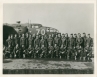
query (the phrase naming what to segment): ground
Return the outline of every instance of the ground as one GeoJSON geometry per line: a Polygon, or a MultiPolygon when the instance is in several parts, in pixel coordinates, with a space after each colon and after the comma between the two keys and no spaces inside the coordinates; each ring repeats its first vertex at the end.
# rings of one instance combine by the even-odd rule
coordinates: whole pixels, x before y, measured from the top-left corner
{"type": "Polygon", "coordinates": [[[25,69],[36,69],[34,70],[41,69],[39,70],[44,69],[48,70],[51,69],[49,70],[54,69],[56,70],[61,69],[69,69],[84,70],[89,69],[93,70],[94,68],[94,62],[87,62],[73,61],[67,61],[63,59],[62,60],[58,59],[52,59],[54,60],[50,59],[4,59],[3,62],[3,69],[5,70],[10,69],[11,70],[20,69],[18,70],[25,69]]]}

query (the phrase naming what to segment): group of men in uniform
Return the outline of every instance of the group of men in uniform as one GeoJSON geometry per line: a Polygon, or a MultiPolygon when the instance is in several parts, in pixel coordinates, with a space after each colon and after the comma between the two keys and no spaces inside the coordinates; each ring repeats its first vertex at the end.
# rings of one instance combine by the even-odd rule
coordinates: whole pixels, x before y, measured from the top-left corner
{"type": "Polygon", "coordinates": [[[46,35],[48,34],[43,35],[39,34],[39,35],[32,34],[34,35],[32,35],[28,33],[25,34],[16,34],[12,35],[14,34],[9,35],[7,41],[6,39],[6,44],[3,48],[3,54],[4,58],[60,58],[60,59],[62,58],[70,60],[72,59],[77,60],[90,60],[90,59],[92,55],[93,40],[90,36],[90,35],[89,33],[86,37],[86,32],[85,34],[84,32],[82,37],[80,33],[76,34],[70,34],[70,36],[69,38],[68,33],[64,34],[52,34],[46,35]]]}

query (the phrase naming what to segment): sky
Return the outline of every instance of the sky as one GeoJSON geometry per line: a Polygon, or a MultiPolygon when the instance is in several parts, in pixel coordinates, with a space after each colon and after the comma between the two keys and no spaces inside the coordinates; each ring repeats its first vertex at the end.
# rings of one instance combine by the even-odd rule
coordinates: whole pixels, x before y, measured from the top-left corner
{"type": "Polygon", "coordinates": [[[4,4],[3,7],[3,23],[16,23],[16,21],[21,21],[21,23],[27,23],[29,19],[30,21],[31,19],[31,23],[38,23],[43,25],[44,26],[51,27],[55,28],[59,30],[59,32],[64,33],[69,33],[67,34],[76,33],[81,33],[81,35],[84,31],[86,34],[90,33],[92,38],[93,36],[94,38],[94,5],[92,4],[80,4],[82,3],[78,4],[76,2],[76,4],[58,3],[57,4],[55,3],[49,4],[51,3],[46,4],[48,3],[41,4],[43,3],[38,4],[40,3],[34,4],[36,3],[32,3],[28,4],[4,4]]]}

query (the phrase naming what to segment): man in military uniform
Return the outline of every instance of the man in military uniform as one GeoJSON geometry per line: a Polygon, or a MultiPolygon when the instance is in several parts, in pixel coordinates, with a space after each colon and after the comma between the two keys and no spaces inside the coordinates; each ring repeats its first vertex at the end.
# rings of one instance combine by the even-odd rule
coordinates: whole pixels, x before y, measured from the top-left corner
{"type": "Polygon", "coordinates": [[[13,47],[14,47],[15,44],[14,41],[13,35],[10,36],[9,34],[7,41],[6,39],[7,45],[8,47],[9,45],[13,47]]]}
{"type": "Polygon", "coordinates": [[[36,35],[34,34],[32,35],[33,41],[32,45],[34,48],[35,44],[34,46],[34,40],[36,39],[36,35]]]}
{"type": "Polygon", "coordinates": [[[47,56],[47,49],[44,45],[44,43],[41,47],[41,51],[40,58],[46,58],[47,56]]]}
{"type": "Polygon", "coordinates": [[[76,56],[78,60],[82,60],[82,59],[85,54],[82,47],[78,45],[77,46],[77,56],[76,56]]]}
{"type": "Polygon", "coordinates": [[[76,49],[77,43],[77,34],[74,34],[74,46],[76,49]]]}
{"type": "Polygon", "coordinates": [[[49,43],[48,50],[48,58],[53,58],[54,47],[50,44],[52,43],[49,43]]]}
{"type": "Polygon", "coordinates": [[[36,37],[36,35],[34,33],[32,37],[35,39],[36,37]]]}
{"type": "Polygon", "coordinates": [[[20,40],[20,45],[22,46],[23,44],[25,48],[26,46],[26,39],[24,34],[22,34],[22,36],[20,40]]]}
{"type": "Polygon", "coordinates": [[[41,34],[38,35],[39,40],[41,40],[41,34]]]}
{"type": "Polygon", "coordinates": [[[47,40],[43,38],[45,37],[43,35],[40,41],[40,46],[41,48],[43,44],[46,48],[47,46],[47,40]]]}
{"type": "Polygon", "coordinates": [[[73,34],[71,34],[69,40],[69,47],[70,47],[69,51],[70,49],[69,54],[70,59],[72,59],[74,56],[74,50],[73,52],[74,48],[73,50],[74,46],[74,41],[73,34]]]}
{"type": "Polygon", "coordinates": [[[87,54],[89,53],[88,49],[89,49],[88,45],[84,48],[83,55],[83,61],[85,61],[88,56],[87,54]]]}
{"type": "Polygon", "coordinates": [[[14,48],[14,56],[15,58],[19,58],[20,50],[19,45],[17,43],[16,46],[14,48]]]}
{"type": "Polygon", "coordinates": [[[90,34],[88,34],[87,39],[87,49],[88,49],[86,57],[87,57],[87,60],[91,60],[90,59],[92,55],[92,50],[93,44],[93,40],[90,36],[90,34]]]}
{"type": "Polygon", "coordinates": [[[13,49],[10,44],[6,49],[5,53],[5,57],[9,58],[13,58],[14,56],[13,49]]]}
{"type": "Polygon", "coordinates": [[[53,58],[59,58],[59,45],[58,47],[56,43],[55,42],[54,49],[53,58]]]}
{"type": "Polygon", "coordinates": [[[90,46],[88,44],[86,48],[85,47],[86,55],[86,59],[89,61],[91,59],[92,53],[92,47],[88,47],[90,46]]]}
{"type": "Polygon", "coordinates": [[[30,58],[34,58],[34,46],[33,48],[30,44],[27,50],[27,57],[30,58]]]}
{"type": "Polygon", "coordinates": [[[7,41],[6,39],[6,41],[7,45],[6,43],[7,46],[11,45],[11,38],[9,34],[7,41]]]}
{"type": "Polygon", "coordinates": [[[28,41],[29,37],[29,35],[30,34],[26,33],[26,48],[28,48],[29,44],[29,39],[28,41]]]}
{"type": "Polygon", "coordinates": [[[83,40],[80,33],[78,33],[77,43],[77,46],[81,47],[80,46],[82,47],[83,40]]]}
{"type": "Polygon", "coordinates": [[[46,41],[47,48],[48,46],[48,41],[47,40],[48,38],[46,33],[44,36],[44,40],[46,41]]]}
{"type": "Polygon", "coordinates": [[[89,47],[93,47],[93,40],[90,36],[90,34],[88,34],[87,40],[87,44],[89,47]]]}
{"type": "Polygon", "coordinates": [[[74,46],[73,51],[74,60],[77,60],[77,47],[74,46]]]}
{"type": "Polygon", "coordinates": [[[55,35],[54,37],[54,33],[52,33],[51,36],[54,41],[55,35]]]}
{"type": "Polygon", "coordinates": [[[36,44],[35,48],[34,57],[35,58],[39,58],[40,56],[41,51],[40,47],[36,44]]]}
{"type": "Polygon", "coordinates": [[[62,44],[60,48],[60,53],[59,51],[60,59],[63,58],[67,59],[67,57],[66,46],[62,44]]]}
{"type": "Polygon", "coordinates": [[[65,43],[64,43],[66,47],[66,52],[68,49],[69,43],[69,39],[68,34],[67,32],[65,35],[65,43]]]}
{"type": "Polygon", "coordinates": [[[24,45],[22,45],[19,57],[22,58],[26,58],[27,56],[27,54],[26,49],[24,45]]]}
{"type": "Polygon", "coordinates": [[[62,43],[61,38],[61,33],[58,33],[58,37],[59,41],[58,40],[58,45],[60,48],[62,43]]]}
{"type": "Polygon", "coordinates": [[[20,43],[21,38],[21,34],[18,34],[19,44],[19,48],[21,45],[21,41],[20,43]]]}
{"type": "Polygon", "coordinates": [[[59,40],[57,33],[56,36],[54,39],[54,44],[57,44],[58,47],[59,45],[60,38],[59,40]]]}
{"type": "Polygon", "coordinates": [[[82,60],[81,59],[83,55],[83,51],[84,51],[83,47],[82,43],[83,45],[83,38],[82,38],[80,33],[78,33],[77,42],[77,46],[78,48],[77,49],[78,53],[77,51],[78,55],[78,57],[77,55],[78,59],[82,60]]]}
{"type": "Polygon", "coordinates": [[[72,49],[74,46],[74,41],[73,34],[71,34],[69,40],[69,45],[72,49]]]}
{"type": "Polygon", "coordinates": [[[60,39],[61,37],[61,33],[59,33],[57,34],[60,39]]]}
{"type": "Polygon", "coordinates": [[[83,40],[82,45],[83,49],[86,47],[87,43],[87,38],[85,33],[83,33],[83,37],[82,38],[83,40]]]}
{"type": "MultiPolygon", "coordinates": [[[[5,41],[7,41],[7,45],[10,46],[8,49],[10,49],[11,48],[12,50],[13,51],[13,49],[15,45],[13,35],[12,35],[10,36],[9,36],[7,40],[5,41]]],[[[13,57],[13,52],[12,52],[10,52],[10,55],[13,59],[14,55],[13,57]]]]}
{"type": "Polygon", "coordinates": [[[65,46],[65,34],[62,34],[61,42],[63,46],[64,44],[65,46]]]}
{"type": "Polygon", "coordinates": [[[18,43],[19,46],[20,42],[19,38],[16,33],[14,39],[15,43],[15,47],[18,43]]]}
{"type": "Polygon", "coordinates": [[[74,59],[77,60],[77,34],[74,34],[74,49],[73,47],[74,51],[74,59]]]}
{"type": "Polygon", "coordinates": [[[11,45],[14,49],[15,46],[15,43],[13,35],[11,35],[11,45]]]}
{"type": "Polygon", "coordinates": [[[48,39],[47,40],[49,46],[49,43],[52,47],[54,44],[54,42],[50,34],[48,39]]]}
{"type": "Polygon", "coordinates": [[[30,46],[33,47],[34,40],[31,34],[30,33],[28,40],[28,45],[32,45],[30,46]]]}
{"type": "Polygon", "coordinates": [[[38,35],[36,35],[36,39],[34,41],[34,48],[36,45],[40,46],[40,41],[38,35]]]}
{"type": "Polygon", "coordinates": [[[68,33],[66,33],[65,36],[65,43],[64,44],[66,47],[67,59],[69,59],[69,40],[68,33]]]}

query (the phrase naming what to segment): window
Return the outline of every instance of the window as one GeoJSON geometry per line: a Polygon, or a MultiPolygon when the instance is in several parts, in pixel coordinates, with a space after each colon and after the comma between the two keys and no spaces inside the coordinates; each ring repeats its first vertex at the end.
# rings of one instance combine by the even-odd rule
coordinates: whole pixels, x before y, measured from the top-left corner
{"type": "Polygon", "coordinates": [[[52,29],[50,29],[50,32],[54,32],[54,30],[52,29]]]}
{"type": "Polygon", "coordinates": [[[35,26],[35,28],[40,28],[37,26],[35,26]]]}
{"type": "Polygon", "coordinates": [[[34,28],[34,26],[31,27],[34,28]]]}
{"type": "Polygon", "coordinates": [[[49,30],[51,29],[47,28],[47,32],[51,31],[49,30]]]}

